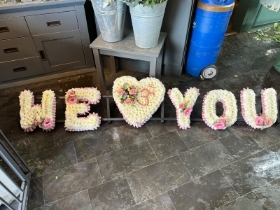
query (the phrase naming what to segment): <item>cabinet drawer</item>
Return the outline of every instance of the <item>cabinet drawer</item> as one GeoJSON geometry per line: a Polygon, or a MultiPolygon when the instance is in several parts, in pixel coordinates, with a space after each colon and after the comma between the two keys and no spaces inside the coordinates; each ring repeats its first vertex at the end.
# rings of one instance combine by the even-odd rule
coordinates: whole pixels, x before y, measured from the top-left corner
{"type": "Polygon", "coordinates": [[[37,35],[49,33],[53,33],[57,32],[74,30],[78,29],[77,19],[76,16],[75,11],[70,11],[68,12],[56,13],[40,15],[31,16],[27,16],[26,19],[27,22],[32,35],[37,35]]]}
{"type": "Polygon", "coordinates": [[[38,55],[36,48],[31,37],[25,37],[23,38],[19,38],[11,40],[4,40],[0,41],[0,62],[10,61],[20,59],[33,57],[37,57],[38,55]]]}
{"type": "Polygon", "coordinates": [[[37,75],[45,73],[42,64],[41,60],[38,56],[38,58],[33,58],[21,60],[14,61],[10,62],[0,63],[0,81],[5,81],[23,78],[26,77],[37,75]]]}
{"type": "Polygon", "coordinates": [[[23,17],[15,17],[17,18],[12,18],[0,19],[0,40],[7,39],[17,38],[20,37],[29,36],[30,34],[30,33],[25,20],[23,17]]]}

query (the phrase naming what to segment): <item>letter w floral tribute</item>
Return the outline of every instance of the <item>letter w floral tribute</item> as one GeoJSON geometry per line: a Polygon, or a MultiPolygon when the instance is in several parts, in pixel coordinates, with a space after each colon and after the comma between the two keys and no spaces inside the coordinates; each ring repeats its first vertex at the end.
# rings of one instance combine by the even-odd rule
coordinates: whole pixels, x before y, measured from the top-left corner
{"type": "MultiPolygon", "coordinates": [[[[146,78],[139,81],[135,78],[130,76],[123,76],[114,80],[113,89],[113,98],[125,121],[132,126],[139,128],[149,120],[163,102],[165,93],[165,87],[157,78],[146,78]]],[[[101,97],[100,92],[95,88],[74,88],[67,91],[65,97],[66,108],[65,117],[65,129],[68,131],[80,131],[93,130],[99,127],[101,120],[97,113],[91,113],[84,117],[79,116],[89,112],[90,106],[98,103],[101,97]]],[[[56,101],[54,92],[50,90],[43,91],[42,104],[34,104],[34,97],[32,92],[28,90],[23,90],[19,96],[20,104],[20,123],[25,132],[31,132],[38,126],[47,131],[54,129],[55,125],[56,101]]],[[[204,97],[202,108],[202,118],[207,125],[213,129],[218,130],[225,129],[235,123],[237,119],[237,102],[234,95],[230,91],[224,90],[210,90],[204,97]],[[223,112],[222,116],[217,116],[216,111],[216,103],[220,101],[223,105],[223,112]]],[[[269,88],[261,90],[261,97],[263,114],[258,115],[256,109],[255,92],[250,89],[243,89],[240,95],[242,116],[247,124],[255,129],[264,129],[272,126],[277,120],[278,113],[277,104],[277,94],[274,88],[269,88]]],[[[195,88],[191,88],[187,89],[184,95],[176,88],[173,88],[168,91],[168,95],[176,109],[176,113],[178,126],[182,129],[190,128],[190,116],[199,94],[199,89],[195,88]]]]}

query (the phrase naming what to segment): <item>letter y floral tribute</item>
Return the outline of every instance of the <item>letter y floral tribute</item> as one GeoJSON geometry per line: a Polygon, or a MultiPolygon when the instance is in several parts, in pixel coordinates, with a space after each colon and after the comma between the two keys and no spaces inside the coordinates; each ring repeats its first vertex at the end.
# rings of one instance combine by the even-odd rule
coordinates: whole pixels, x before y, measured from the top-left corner
{"type": "MultiPolygon", "coordinates": [[[[130,76],[123,76],[115,79],[112,90],[113,98],[124,119],[128,124],[138,128],[145,124],[157,110],[163,101],[165,93],[165,87],[157,78],[145,78],[139,81],[135,78],[130,76]]],[[[73,88],[67,91],[65,97],[66,108],[65,115],[65,129],[68,131],[83,131],[96,129],[100,126],[101,120],[97,113],[89,113],[91,105],[98,104],[101,98],[101,93],[95,88],[87,87],[89,88],[73,88]]],[[[55,93],[51,90],[47,90],[43,92],[41,104],[34,104],[34,96],[32,92],[28,90],[24,90],[20,94],[19,98],[20,102],[20,122],[22,129],[27,132],[31,132],[38,126],[47,132],[55,128],[56,108],[56,102],[55,93]]],[[[237,120],[237,102],[234,94],[226,90],[211,90],[203,97],[202,112],[202,119],[209,127],[215,130],[222,130],[227,128],[234,124],[237,120]],[[223,114],[219,117],[216,112],[216,106],[219,101],[223,106],[223,114]]],[[[242,90],[240,94],[241,110],[242,115],[246,123],[254,129],[263,129],[271,127],[277,120],[278,115],[277,94],[274,88],[270,88],[261,90],[262,113],[258,115],[256,109],[255,94],[253,90],[247,88],[242,90]]],[[[199,94],[199,89],[191,87],[183,95],[178,88],[173,88],[168,91],[168,95],[172,102],[176,110],[177,123],[180,128],[185,130],[190,127],[190,117],[199,94]]]]}

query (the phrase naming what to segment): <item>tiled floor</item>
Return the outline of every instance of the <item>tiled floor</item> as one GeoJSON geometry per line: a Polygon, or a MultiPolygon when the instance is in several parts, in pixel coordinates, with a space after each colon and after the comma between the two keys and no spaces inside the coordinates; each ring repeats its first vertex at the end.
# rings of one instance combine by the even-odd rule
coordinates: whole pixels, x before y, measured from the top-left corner
{"type": "MultiPolygon", "coordinates": [[[[139,129],[133,128],[124,122],[103,123],[99,129],[94,131],[70,133],[65,131],[62,123],[58,123],[54,131],[46,133],[39,129],[31,133],[24,133],[19,127],[19,109],[18,96],[20,92],[26,88],[40,96],[42,91],[51,88],[59,95],[63,95],[66,90],[73,87],[95,86],[98,84],[96,74],[88,74],[53,80],[38,84],[34,84],[23,87],[17,87],[0,91],[0,127],[14,146],[35,172],[32,179],[28,209],[56,209],[71,210],[81,209],[85,210],[118,209],[140,210],[149,209],[183,210],[188,209],[232,209],[241,210],[280,209],[280,128],[279,123],[266,130],[256,131],[245,124],[240,122],[223,131],[213,131],[202,122],[194,122],[189,130],[185,131],[179,130],[175,121],[162,124],[152,120],[139,129]]],[[[252,34],[239,34],[226,37],[217,65],[219,69],[217,77],[208,81],[204,81],[184,75],[180,78],[162,77],[166,88],[177,87],[184,91],[189,87],[199,87],[202,96],[208,91],[214,89],[226,89],[232,91],[238,98],[240,90],[247,87],[254,89],[258,96],[261,88],[274,87],[278,92],[278,100],[280,96],[280,74],[273,69],[273,62],[280,49],[280,43],[266,43],[254,40],[252,34]]],[[[175,110],[166,96],[166,116],[175,117],[175,110]]],[[[57,114],[60,119],[64,117],[64,101],[59,101],[57,107],[57,114]]],[[[202,97],[200,98],[194,109],[192,117],[200,117],[202,97]]],[[[103,115],[103,102],[92,109],[103,115]]],[[[109,80],[114,81],[109,70],[105,72],[109,80]]],[[[146,77],[143,73],[132,73],[138,78],[146,77]]],[[[128,74],[125,70],[117,75],[128,74]]],[[[116,110],[112,102],[111,107],[116,110]]]]}

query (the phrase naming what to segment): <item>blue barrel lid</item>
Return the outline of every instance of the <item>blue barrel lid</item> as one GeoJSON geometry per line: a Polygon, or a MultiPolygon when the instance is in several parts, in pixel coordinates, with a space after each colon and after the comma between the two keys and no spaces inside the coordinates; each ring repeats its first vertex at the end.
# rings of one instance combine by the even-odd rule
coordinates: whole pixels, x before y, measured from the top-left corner
{"type": "Polygon", "coordinates": [[[202,3],[212,5],[222,6],[230,5],[235,2],[233,1],[235,0],[200,0],[202,3]]]}

